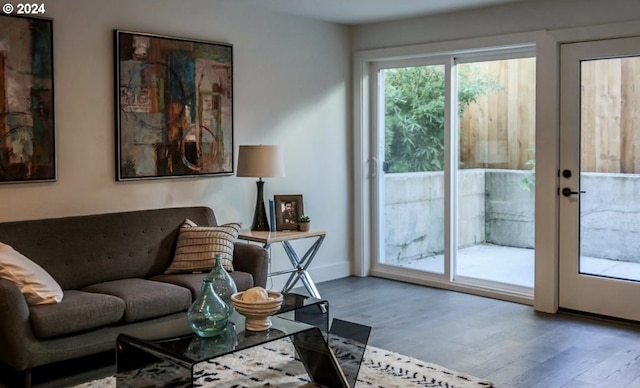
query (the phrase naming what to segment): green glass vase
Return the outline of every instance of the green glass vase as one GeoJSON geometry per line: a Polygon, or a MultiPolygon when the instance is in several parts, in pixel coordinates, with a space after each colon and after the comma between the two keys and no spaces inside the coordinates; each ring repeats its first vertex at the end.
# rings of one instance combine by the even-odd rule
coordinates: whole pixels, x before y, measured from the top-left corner
{"type": "Polygon", "coordinates": [[[216,293],[211,279],[207,276],[203,281],[200,293],[187,312],[187,320],[192,330],[198,335],[202,337],[213,337],[219,335],[226,328],[229,316],[231,311],[226,303],[216,293]]]}
{"type": "Polygon", "coordinates": [[[234,310],[234,308],[230,296],[237,292],[236,284],[229,274],[222,265],[222,258],[220,254],[215,254],[215,265],[207,276],[206,279],[210,280],[216,293],[228,306],[231,314],[234,310]]]}

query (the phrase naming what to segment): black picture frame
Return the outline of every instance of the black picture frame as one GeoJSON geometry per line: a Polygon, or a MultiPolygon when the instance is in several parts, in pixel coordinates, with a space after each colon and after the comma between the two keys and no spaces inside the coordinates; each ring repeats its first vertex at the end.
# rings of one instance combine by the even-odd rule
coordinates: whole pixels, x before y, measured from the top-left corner
{"type": "Polygon", "coordinates": [[[276,226],[276,231],[295,230],[299,229],[299,217],[304,214],[303,200],[303,196],[299,194],[293,195],[274,195],[276,226]]]}
{"type": "Polygon", "coordinates": [[[232,44],[188,39],[147,33],[114,30],[116,141],[116,181],[148,179],[230,175],[234,172],[233,119],[233,48],[232,44]]]}
{"type": "Polygon", "coordinates": [[[8,15],[2,14],[0,18],[0,29],[5,50],[0,58],[0,67],[4,70],[0,82],[0,183],[16,183],[56,181],[56,158],[54,108],[54,96],[53,23],[52,19],[8,15]]]}

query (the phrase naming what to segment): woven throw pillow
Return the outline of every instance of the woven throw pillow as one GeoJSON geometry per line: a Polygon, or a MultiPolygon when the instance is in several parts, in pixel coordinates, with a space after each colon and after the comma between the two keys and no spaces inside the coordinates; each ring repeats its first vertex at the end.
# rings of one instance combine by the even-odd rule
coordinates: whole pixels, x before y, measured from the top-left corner
{"type": "Polygon", "coordinates": [[[29,305],[54,304],[62,301],[64,295],[60,286],[53,278],[53,277],[40,266],[23,255],[7,244],[0,243],[0,278],[8,280],[16,284],[20,289],[26,300],[29,305]]]}
{"type": "Polygon", "coordinates": [[[230,223],[218,226],[199,226],[187,218],[181,226],[179,232],[175,255],[172,262],[164,274],[179,273],[209,272],[215,264],[215,254],[221,254],[222,258],[222,266],[229,272],[233,272],[233,255],[234,247],[240,228],[240,224],[236,223],[230,223]]]}

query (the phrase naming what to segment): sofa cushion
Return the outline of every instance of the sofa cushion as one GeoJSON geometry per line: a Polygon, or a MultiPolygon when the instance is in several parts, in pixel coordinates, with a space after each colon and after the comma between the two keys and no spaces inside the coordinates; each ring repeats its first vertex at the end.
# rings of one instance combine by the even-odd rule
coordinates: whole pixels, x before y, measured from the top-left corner
{"type": "Polygon", "coordinates": [[[229,223],[218,226],[199,226],[187,218],[180,228],[174,257],[170,265],[165,272],[166,274],[175,273],[189,273],[209,271],[215,264],[215,255],[219,253],[222,257],[222,266],[229,272],[233,272],[233,253],[234,247],[240,228],[240,224],[236,223],[229,223]]]}
{"type": "Polygon", "coordinates": [[[186,288],[166,283],[137,278],[130,278],[105,282],[85,287],[83,291],[91,292],[116,296],[124,301],[125,305],[125,311],[122,319],[126,322],[134,322],[166,315],[187,310],[191,304],[191,292],[186,288]]]}
{"type": "MultiPolygon", "coordinates": [[[[199,295],[203,280],[207,273],[192,274],[188,274],[163,274],[152,277],[151,280],[169,283],[184,287],[191,291],[193,301],[199,295]]],[[[253,277],[251,274],[245,272],[235,271],[230,273],[230,275],[234,281],[239,292],[240,291],[244,291],[254,286],[253,277]]]]}
{"type": "Polygon", "coordinates": [[[240,291],[244,291],[250,288],[254,287],[254,279],[252,274],[245,272],[237,271],[233,271],[230,275],[234,281],[239,292],[240,291]]]}
{"type": "Polygon", "coordinates": [[[26,300],[29,305],[54,304],[60,302],[63,298],[64,294],[61,288],[51,275],[40,266],[29,259],[8,245],[0,242],[0,278],[8,280],[16,284],[20,289],[26,300]]]}
{"type": "Polygon", "coordinates": [[[125,304],[122,299],[109,295],[98,294],[73,290],[66,290],[64,299],[60,303],[52,305],[38,305],[30,307],[30,318],[35,335],[41,339],[102,327],[120,321],[125,311],[125,304]]]}

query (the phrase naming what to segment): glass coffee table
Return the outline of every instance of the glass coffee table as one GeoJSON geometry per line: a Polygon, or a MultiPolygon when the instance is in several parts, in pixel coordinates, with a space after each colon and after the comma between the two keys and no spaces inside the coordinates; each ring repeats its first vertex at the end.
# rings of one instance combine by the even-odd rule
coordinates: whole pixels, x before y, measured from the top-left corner
{"type": "MultiPolygon", "coordinates": [[[[119,335],[117,341],[117,369],[116,382],[118,387],[168,387],[192,387],[196,376],[195,371],[199,368],[198,364],[232,353],[285,338],[290,338],[313,383],[328,387],[349,387],[337,361],[328,347],[321,330],[317,327],[275,316],[271,317],[272,327],[264,332],[244,332],[244,318],[235,311],[226,328],[220,335],[210,338],[201,338],[192,332],[185,317],[147,326],[143,328],[128,331],[119,335]]],[[[267,359],[264,367],[268,366],[267,359]]]]}
{"type": "Polygon", "coordinates": [[[300,322],[303,322],[317,327],[326,333],[329,331],[329,302],[323,299],[295,293],[285,293],[283,296],[283,303],[281,308],[275,315],[283,317],[300,322]]]}
{"type": "MultiPolygon", "coordinates": [[[[225,330],[218,336],[210,338],[201,338],[192,332],[185,317],[175,319],[150,325],[121,333],[117,340],[117,369],[116,382],[118,387],[138,387],[193,386],[195,376],[193,372],[202,367],[201,363],[239,351],[289,337],[294,346],[296,359],[303,363],[311,381],[317,385],[328,387],[349,387],[356,383],[357,368],[354,375],[353,367],[347,368],[348,376],[343,372],[339,362],[329,347],[328,312],[328,301],[296,294],[285,294],[282,308],[277,315],[271,317],[272,327],[265,332],[248,332],[244,330],[244,317],[236,312],[233,313],[225,330]]],[[[364,347],[358,357],[358,368],[364,352],[364,347]]],[[[268,359],[264,366],[268,368],[268,359]]]]}

